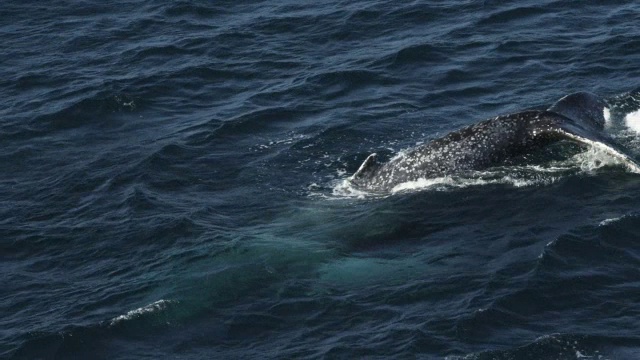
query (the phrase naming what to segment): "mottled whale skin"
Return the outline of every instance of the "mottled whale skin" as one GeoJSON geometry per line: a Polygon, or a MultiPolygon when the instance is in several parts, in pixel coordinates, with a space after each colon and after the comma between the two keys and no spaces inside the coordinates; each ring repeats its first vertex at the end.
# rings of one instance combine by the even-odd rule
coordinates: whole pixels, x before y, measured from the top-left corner
{"type": "Polygon", "coordinates": [[[358,187],[374,191],[389,191],[399,184],[426,178],[434,178],[474,170],[480,170],[537,147],[542,147],[561,140],[569,140],[599,147],[621,160],[635,171],[640,173],[640,168],[635,162],[619,151],[615,147],[602,131],[605,124],[604,112],[607,107],[606,101],[587,91],[566,95],[546,110],[530,110],[496,117],[464,128],[402,153],[383,164],[377,164],[376,154],[371,154],[349,180],[358,187]]]}

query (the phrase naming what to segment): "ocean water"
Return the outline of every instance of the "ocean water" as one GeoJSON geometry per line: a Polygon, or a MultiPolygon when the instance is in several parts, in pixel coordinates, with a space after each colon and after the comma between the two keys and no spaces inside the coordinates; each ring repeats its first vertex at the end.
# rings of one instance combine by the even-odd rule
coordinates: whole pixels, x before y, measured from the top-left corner
{"type": "MultiPolygon", "coordinates": [[[[395,1],[387,0],[319,1],[3,1],[0,10],[0,357],[14,359],[278,359],[282,358],[335,359],[372,358],[471,359],[640,359],[640,176],[601,151],[564,142],[472,176],[425,179],[380,197],[351,187],[346,180],[372,151],[389,157],[464,126],[501,114],[548,105],[572,91],[590,91],[613,100],[638,87],[640,76],[640,5],[627,1],[395,1]]],[[[640,159],[640,106],[632,101],[613,109],[606,131],[633,159],[640,159]]]]}

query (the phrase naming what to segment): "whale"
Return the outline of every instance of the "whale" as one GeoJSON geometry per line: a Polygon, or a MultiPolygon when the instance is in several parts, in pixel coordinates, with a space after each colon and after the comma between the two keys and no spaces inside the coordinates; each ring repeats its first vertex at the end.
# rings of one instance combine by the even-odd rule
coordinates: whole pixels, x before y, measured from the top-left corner
{"type": "Polygon", "coordinates": [[[508,159],[562,140],[566,140],[598,148],[617,159],[633,172],[640,173],[640,166],[620,149],[618,145],[604,132],[608,110],[607,101],[589,92],[577,92],[563,97],[545,110],[528,110],[500,116],[468,126],[421,145],[402,152],[384,163],[379,163],[377,153],[370,154],[352,176],[348,180],[356,187],[372,191],[390,191],[400,184],[408,182],[464,173],[470,171],[486,169],[495,166],[508,159]]]}

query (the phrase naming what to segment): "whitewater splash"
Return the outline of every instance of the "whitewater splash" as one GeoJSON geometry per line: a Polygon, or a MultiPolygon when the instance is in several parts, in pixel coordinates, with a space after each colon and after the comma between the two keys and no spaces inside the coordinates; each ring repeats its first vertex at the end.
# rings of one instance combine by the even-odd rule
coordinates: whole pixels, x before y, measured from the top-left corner
{"type": "Polygon", "coordinates": [[[130,311],[125,314],[116,317],[110,320],[109,325],[113,326],[126,321],[149,315],[160,312],[166,310],[170,306],[179,302],[172,300],[162,300],[157,301],[140,308],[130,311]]]}
{"type": "Polygon", "coordinates": [[[640,133],[640,110],[636,110],[636,111],[630,113],[625,116],[624,121],[625,126],[630,130],[634,131],[636,133],[640,133]]]}

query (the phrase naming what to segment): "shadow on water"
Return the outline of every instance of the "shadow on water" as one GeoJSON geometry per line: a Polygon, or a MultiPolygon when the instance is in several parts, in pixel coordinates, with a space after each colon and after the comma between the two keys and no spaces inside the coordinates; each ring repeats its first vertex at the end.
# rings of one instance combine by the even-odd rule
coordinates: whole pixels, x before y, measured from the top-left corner
{"type": "MultiPolygon", "coordinates": [[[[606,177],[575,176],[546,187],[513,188],[499,184],[442,191],[422,191],[372,199],[344,199],[310,198],[290,202],[267,222],[242,227],[230,238],[215,243],[227,245],[176,257],[170,274],[163,275],[163,292],[152,294],[157,300],[95,325],[69,327],[57,333],[32,333],[23,338],[25,342],[14,355],[15,359],[82,357],[99,350],[101,358],[142,353],[191,352],[219,347],[238,350],[250,338],[257,348],[266,347],[272,336],[290,336],[290,340],[280,339],[282,354],[305,355],[295,342],[324,338],[334,329],[360,329],[363,336],[381,336],[379,344],[369,344],[365,352],[330,347],[332,352],[348,354],[385,353],[382,346],[407,336],[399,334],[400,328],[366,329],[366,324],[374,318],[414,323],[408,337],[415,340],[399,345],[392,351],[453,351],[439,337],[483,343],[497,336],[503,343],[517,334],[560,333],[519,348],[474,354],[471,358],[497,358],[528,354],[530,359],[541,354],[556,354],[568,346],[584,354],[604,350],[595,333],[582,338],[578,313],[574,322],[558,328],[553,313],[576,307],[588,309],[582,316],[599,316],[604,321],[622,305],[599,298],[612,291],[617,299],[633,297],[635,291],[624,283],[636,276],[625,266],[610,268],[621,256],[637,263],[637,255],[629,250],[637,234],[635,215],[593,226],[604,219],[591,200],[621,179],[615,172],[606,177]],[[584,297],[575,297],[616,282],[620,287],[584,297]],[[481,309],[459,317],[457,308],[481,309]],[[439,335],[430,335],[426,329],[438,329],[439,335]],[[424,315],[428,308],[434,310],[434,315],[424,315]],[[600,308],[589,305],[601,300],[600,308]],[[555,212],[545,211],[553,203],[555,212]]],[[[626,346],[637,346],[632,337],[618,339],[626,346]]],[[[466,353],[475,351],[467,343],[456,350],[466,353]]],[[[611,339],[604,330],[602,344],[611,345],[611,339]]],[[[628,326],[623,318],[613,326],[628,326]]]]}

